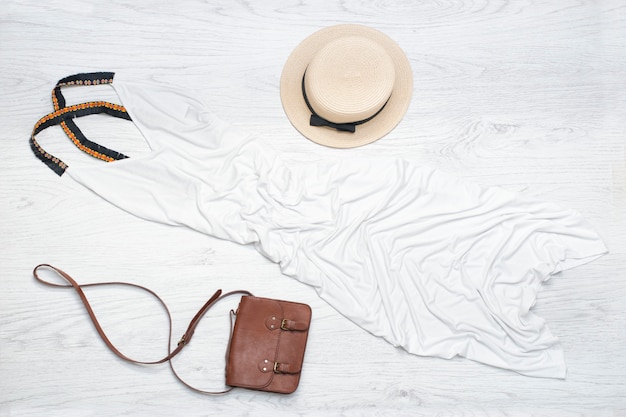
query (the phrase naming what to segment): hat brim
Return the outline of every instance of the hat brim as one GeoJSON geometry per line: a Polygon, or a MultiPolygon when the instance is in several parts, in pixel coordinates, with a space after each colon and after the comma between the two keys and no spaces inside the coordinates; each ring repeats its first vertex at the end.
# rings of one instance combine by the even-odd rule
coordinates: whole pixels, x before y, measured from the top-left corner
{"type": "Polygon", "coordinates": [[[368,144],[381,138],[394,129],[404,116],[409,106],[413,91],[412,71],[408,59],[400,47],[390,38],[378,30],[366,26],[351,24],[343,24],[325,28],[314,33],[302,41],[295,49],[288,58],[283,69],[280,84],[280,92],[283,108],[292,125],[303,135],[314,142],[326,146],[338,148],[352,148],[368,144]],[[374,41],[383,47],[388,53],[395,65],[395,82],[389,100],[383,109],[371,120],[357,126],[355,133],[338,131],[329,127],[310,126],[310,119],[311,113],[303,97],[302,90],[302,79],[309,63],[316,53],[329,42],[343,36],[362,36],[374,41]]]}

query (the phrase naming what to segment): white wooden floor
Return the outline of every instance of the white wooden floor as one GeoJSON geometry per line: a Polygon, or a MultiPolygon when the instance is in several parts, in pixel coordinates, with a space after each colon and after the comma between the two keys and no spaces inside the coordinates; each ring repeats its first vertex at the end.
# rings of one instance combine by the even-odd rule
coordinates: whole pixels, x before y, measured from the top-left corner
{"type": "MultiPolygon", "coordinates": [[[[626,416],[626,2],[619,0],[422,0],[418,1],[222,0],[153,1],[1,0],[0,5],[0,339],[0,416],[206,416],[211,415],[298,416],[626,416]],[[449,360],[411,356],[358,328],[319,299],[311,288],[280,275],[278,268],[253,250],[186,230],[146,222],[120,211],[66,178],[58,178],[32,155],[27,139],[36,120],[51,110],[50,91],[59,78],[82,71],[111,71],[196,88],[223,118],[257,132],[285,151],[300,155],[400,155],[487,185],[497,185],[577,209],[597,228],[612,252],[595,262],[558,275],[543,288],[535,308],[563,343],[569,369],[567,380],[535,379],[461,359],[449,360]],[[145,284],[165,297],[174,315],[174,335],[179,336],[196,310],[218,287],[228,290],[244,288],[261,295],[305,302],[312,306],[314,317],[300,388],[289,396],[238,390],[218,398],[195,395],[176,382],[166,366],[142,367],[126,364],[114,357],[97,337],[74,292],[43,287],[32,279],[31,269],[41,261],[58,265],[84,283],[112,279],[145,284]],[[413,103],[401,125],[382,141],[347,152],[323,148],[300,137],[283,115],[279,97],[279,78],[284,61],[299,41],[318,29],[336,23],[370,24],[399,42],[411,61],[415,83],[413,103]]],[[[113,339],[128,355],[155,360],[164,350],[167,324],[157,305],[144,295],[125,289],[87,290],[113,339]]],[[[216,309],[201,325],[192,344],[176,362],[178,370],[192,382],[208,388],[221,388],[226,315],[216,309]]],[[[82,129],[97,140],[116,136],[115,145],[131,152],[138,137],[132,126],[96,116],[80,120],[82,129]]],[[[44,138],[50,147],[67,141],[60,130],[49,129],[44,138]]]]}

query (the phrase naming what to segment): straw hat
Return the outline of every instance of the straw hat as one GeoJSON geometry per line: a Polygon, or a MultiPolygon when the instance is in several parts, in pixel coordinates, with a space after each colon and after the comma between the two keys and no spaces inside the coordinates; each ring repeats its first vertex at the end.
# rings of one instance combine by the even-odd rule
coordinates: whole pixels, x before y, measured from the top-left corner
{"type": "Polygon", "coordinates": [[[307,138],[319,144],[339,148],[352,148],[370,143],[386,135],[398,124],[408,109],[412,94],[412,72],[406,55],[392,39],[375,29],[360,25],[345,24],[328,27],[312,34],[299,44],[287,60],[282,73],[280,87],[281,99],[285,113],[295,128],[307,138]]]}

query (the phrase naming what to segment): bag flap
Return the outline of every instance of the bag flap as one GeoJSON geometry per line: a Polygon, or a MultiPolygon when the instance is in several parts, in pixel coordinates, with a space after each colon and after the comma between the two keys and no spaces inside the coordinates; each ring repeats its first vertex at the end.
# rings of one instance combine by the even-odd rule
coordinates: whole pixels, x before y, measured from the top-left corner
{"type": "Polygon", "coordinates": [[[266,326],[266,319],[274,317],[278,320],[282,315],[282,310],[280,305],[277,301],[249,296],[243,296],[240,301],[230,346],[226,374],[226,384],[233,386],[241,386],[253,388],[261,388],[270,384],[274,375],[274,366],[281,332],[279,326],[273,331],[266,326]]]}

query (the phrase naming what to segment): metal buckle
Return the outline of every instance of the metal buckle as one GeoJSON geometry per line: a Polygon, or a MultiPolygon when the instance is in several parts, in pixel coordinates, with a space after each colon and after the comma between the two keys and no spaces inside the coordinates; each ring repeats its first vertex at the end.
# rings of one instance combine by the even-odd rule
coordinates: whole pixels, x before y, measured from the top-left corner
{"type": "Polygon", "coordinates": [[[281,374],[282,373],[278,368],[282,365],[278,362],[274,362],[273,371],[273,372],[277,374],[281,374]]]}
{"type": "Polygon", "coordinates": [[[281,322],[280,329],[285,331],[289,330],[286,326],[288,321],[287,319],[283,319],[281,322]]]}

